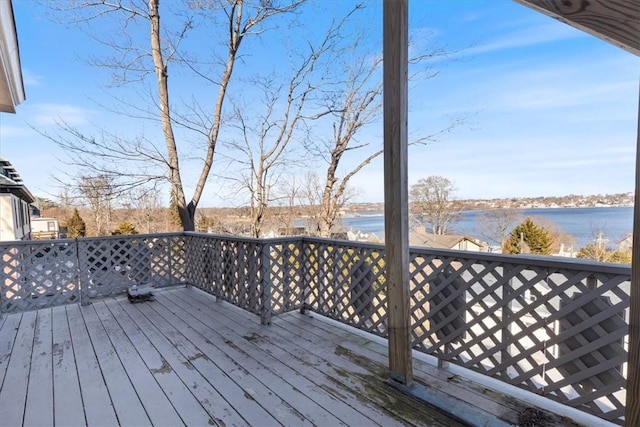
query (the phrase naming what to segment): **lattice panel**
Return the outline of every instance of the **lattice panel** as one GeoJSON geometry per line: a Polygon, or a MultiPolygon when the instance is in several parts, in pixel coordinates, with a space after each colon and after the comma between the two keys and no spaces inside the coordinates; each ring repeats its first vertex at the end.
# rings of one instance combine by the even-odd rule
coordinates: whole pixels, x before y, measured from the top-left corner
{"type": "Polygon", "coordinates": [[[83,294],[90,298],[103,297],[125,292],[130,285],[137,284],[150,284],[159,287],[177,283],[175,268],[180,259],[172,256],[178,252],[175,248],[180,246],[183,239],[176,240],[172,237],[126,236],[126,237],[94,239],[83,239],[78,241],[82,275],[83,294]]]}
{"type": "Polygon", "coordinates": [[[261,314],[263,295],[261,284],[261,264],[262,244],[255,241],[248,241],[233,239],[227,239],[216,236],[189,236],[186,252],[188,261],[188,274],[187,278],[190,283],[220,298],[255,314],[261,314]]]}
{"type": "Polygon", "coordinates": [[[78,282],[78,268],[75,245],[68,241],[58,241],[54,242],[22,243],[13,242],[9,245],[1,245],[3,279],[0,283],[0,311],[5,313],[18,312],[78,302],[80,298],[78,282]]]}
{"type": "Polygon", "coordinates": [[[620,424],[624,410],[627,349],[627,310],[629,302],[629,274],[587,272],[579,269],[547,267],[503,262],[505,258],[484,261],[456,256],[430,255],[425,250],[411,257],[411,316],[414,348],[559,401],[620,424]]]}
{"type": "Polygon", "coordinates": [[[187,242],[189,237],[182,235],[174,235],[166,237],[169,255],[169,269],[172,284],[186,283],[187,281],[189,261],[187,255],[187,242]]]}
{"type": "Polygon", "coordinates": [[[282,244],[269,244],[265,245],[265,252],[264,265],[265,269],[268,273],[264,275],[269,286],[269,293],[271,305],[271,314],[276,315],[301,308],[304,301],[304,288],[303,284],[304,270],[304,251],[301,241],[282,244]]]}
{"type": "Polygon", "coordinates": [[[342,242],[325,243],[320,241],[307,243],[305,247],[306,266],[305,273],[309,288],[306,297],[306,306],[311,310],[366,331],[385,337],[387,336],[387,325],[385,267],[382,249],[347,245],[342,242]]]}

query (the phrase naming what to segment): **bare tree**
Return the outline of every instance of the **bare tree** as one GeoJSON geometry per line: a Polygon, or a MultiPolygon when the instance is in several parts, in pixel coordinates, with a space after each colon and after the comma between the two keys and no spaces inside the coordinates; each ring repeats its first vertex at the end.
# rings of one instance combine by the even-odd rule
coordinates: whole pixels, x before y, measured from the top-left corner
{"type": "Polygon", "coordinates": [[[308,95],[312,90],[312,83],[303,81],[306,70],[298,69],[285,90],[271,81],[263,81],[255,85],[261,87],[264,97],[265,113],[258,116],[259,123],[253,126],[241,107],[236,109],[238,127],[242,136],[240,141],[229,144],[240,155],[233,159],[241,168],[237,176],[229,178],[237,181],[240,187],[248,193],[251,212],[251,236],[260,238],[267,208],[274,197],[272,191],[279,183],[286,166],[292,162],[287,149],[290,143],[296,139],[302,117],[302,111],[308,95]],[[285,106],[283,111],[278,113],[275,107],[284,99],[285,106]]]}
{"type": "MultiPolygon", "coordinates": [[[[142,105],[120,99],[120,105],[125,107],[129,116],[152,121],[160,127],[166,147],[161,148],[142,134],[135,140],[123,139],[115,133],[101,132],[98,136],[88,135],[62,122],[62,134],[49,136],[72,154],[72,162],[99,174],[118,177],[117,186],[128,188],[143,185],[151,180],[167,179],[174,195],[183,229],[191,231],[195,229],[195,213],[211,170],[221,127],[226,94],[244,41],[248,36],[259,34],[267,30],[265,23],[271,22],[276,16],[297,10],[306,0],[204,0],[184,3],[185,8],[179,9],[177,3],[167,2],[162,14],[169,19],[160,21],[160,0],[136,1],[77,0],[53,4],[58,12],[69,12],[74,14],[73,22],[87,29],[93,39],[106,46],[113,52],[110,57],[94,61],[97,65],[111,68],[114,72],[114,82],[119,85],[141,83],[141,90],[135,94],[144,100],[142,105]],[[214,102],[210,113],[195,102],[182,113],[170,99],[169,71],[180,66],[188,70],[194,75],[217,88],[217,95],[211,97],[214,102]],[[216,71],[211,70],[210,63],[200,60],[198,55],[190,55],[183,47],[185,39],[199,25],[203,28],[226,29],[224,53],[216,51],[211,53],[219,59],[216,71]],[[187,159],[179,148],[178,139],[187,131],[199,136],[205,148],[200,158],[200,170],[190,201],[186,197],[181,162],[187,159]],[[106,20],[113,18],[114,31],[99,35],[90,31],[94,20],[106,20]],[[142,41],[135,38],[142,34],[139,24],[147,26],[147,39],[142,41]],[[163,22],[172,22],[171,28],[163,26],[163,22]]],[[[214,46],[218,40],[213,40],[208,46],[214,46]]]]}
{"type": "Polygon", "coordinates": [[[137,230],[141,233],[148,234],[160,231],[162,229],[164,209],[161,202],[159,190],[155,187],[146,188],[140,187],[130,191],[127,207],[131,209],[131,217],[129,220],[135,223],[137,230]]]}
{"type": "Polygon", "coordinates": [[[280,223],[283,224],[286,235],[291,235],[294,228],[294,220],[300,216],[295,214],[301,197],[302,185],[295,175],[290,174],[284,179],[283,179],[277,189],[279,195],[278,200],[283,209],[279,209],[276,215],[280,223]]]}
{"type": "Polygon", "coordinates": [[[348,179],[344,182],[344,178],[336,177],[329,189],[327,185],[328,181],[315,172],[309,172],[304,176],[299,195],[300,203],[311,208],[307,220],[307,227],[312,234],[330,238],[331,233],[338,231],[342,224],[339,217],[340,210],[354,197],[354,190],[348,186],[348,179]],[[344,183],[344,188],[340,185],[344,183]]]}
{"type": "Polygon", "coordinates": [[[83,176],[79,178],[78,187],[79,191],[87,202],[92,214],[97,236],[110,235],[111,219],[114,195],[112,178],[106,174],[99,176],[83,176]]]}
{"type": "Polygon", "coordinates": [[[482,236],[489,241],[502,248],[512,229],[523,220],[522,211],[517,209],[492,209],[483,212],[483,213],[478,219],[480,223],[482,236]]]}
{"type": "Polygon", "coordinates": [[[370,143],[357,141],[356,136],[361,128],[373,121],[381,107],[382,82],[379,80],[372,82],[381,64],[381,57],[371,58],[359,58],[348,70],[347,79],[343,82],[341,90],[330,98],[334,120],[332,125],[333,133],[332,138],[326,142],[326,152],[323,156],[327,164],[321,199],[317,230],[320,236],[329,237],[333,230],[338,213],[347,202],[352,194],[347,190],[350,179],[377,157],[382,154],[382,150],[378,149],[364,158],[354,167],[341,176],[337,172],[343,157],[347,152],[367,147],[370,143]]]}
{"type": "Polygon", "coordinates": [[[453,199],[453,195],[456,190],[453,183],[447,178],[440,176],[431,176],[421,179],[410,187],[410,191],[411,209],[431,231],[433,234],[440,235],[446,234],[449,227],[459,219],[461,208],[453,199]]]}
{"type": "MultiPolygon", "coordinates": [[[[352,178],[383,153],[381,145],[375,140],[361,138],[362,130],[369,125],[379,121],[383,89],[381,76],[382,55],[363,48],[366,43],[367,31],[358,32],[356,30],[347,45],[336,59],[335,64],[339,76],[325,93],[324,104],[330,113],[327,117],[333,133],[311,149],[315,157],[323,160],[326,166],[317,222],[317,234],[328,237],[334,229],[339,212],[355,193],[348,190],[352,178]],[[345,170],[341,168],[347,155],[351,158],[351,167],[345,170]]],[[[438,74],[431,69],[429,60],[438,57],[447,57],[449,53],[440,48],[411,57],[412,71],[412,79],[423,81],[434,77],[438,74]]],[[[451,131],[463,122],[463,118],[455,118],[446,126],[437,132],[412,138],[408,145],[422,145],[436,140],[438,136],[451,131]]]]}
{"type": "Polygon", "coordinates": [[[299,63],[293,66],[291,76],[283,84],[278,77],[257,78],[252,85],[262,93],[261,99],[264,111],[258,114],[253,111],[256,107],[255,93],[252,97],[253,108],[239,107],[235,108],[236,127],[241,135],[240,140],[229,145],[241,156],[234,159],[242,168],[238,179],[241,187],[249,193],[251,213],[251,234],[255,237],[260,237],[267,207],[274,199],[273,189],[277,186],[287,168],[300,163],[300,153],[292,159],[293,152],[290,148],[293,142],[298,142],[298,146],[303,146],[307,133],[305,127],[306,122],[326,115],[330,111],[308,106],[313,93],[319,90],[331,78],[328,74],[330,59],[328,55],[336,54],[343,37],[341,30],[348,22],[351,15],[361,7],[357,5],[342,18],[333,22],[319,42],[306,41],[306,51],[299,54],[299,63]]]}

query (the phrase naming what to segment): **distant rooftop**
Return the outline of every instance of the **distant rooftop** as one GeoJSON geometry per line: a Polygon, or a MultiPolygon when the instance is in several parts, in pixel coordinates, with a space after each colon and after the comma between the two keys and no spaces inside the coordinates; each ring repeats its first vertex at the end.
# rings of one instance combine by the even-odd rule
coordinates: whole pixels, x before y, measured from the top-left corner
{"type": "Polygon", "coordinates": [[[35,198],[24,184],[22,179],[12,164],[7,160],[1,157],[0,158],[0,192],[4,193],[8,192],[14,194],[29,203],[35,202],[35,198]]]}

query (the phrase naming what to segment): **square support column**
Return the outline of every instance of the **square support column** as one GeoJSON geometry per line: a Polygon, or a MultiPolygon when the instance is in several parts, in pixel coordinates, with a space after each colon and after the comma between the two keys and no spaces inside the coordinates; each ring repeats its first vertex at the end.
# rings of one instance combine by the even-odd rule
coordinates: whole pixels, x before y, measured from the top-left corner
{"type": "Polygon", "coordinates": [[[408,0],[383,0],[383,50],[384,154],[385,226],[385,243],[387,298],[389,341],[389,366],[391,379],[408,386],[413,382],[410,320],[409,311],[409,257],[408,234],[408,47],[408,0]]]}
{"type": "Polygon", "coordinates": [[[625,426],[640,426],[640,93],[639,96],[636,159],[635,198],[634,206],[633,227],[632,268],[630,292],[629,327],[628,368],[625,414],[625,426]]]}

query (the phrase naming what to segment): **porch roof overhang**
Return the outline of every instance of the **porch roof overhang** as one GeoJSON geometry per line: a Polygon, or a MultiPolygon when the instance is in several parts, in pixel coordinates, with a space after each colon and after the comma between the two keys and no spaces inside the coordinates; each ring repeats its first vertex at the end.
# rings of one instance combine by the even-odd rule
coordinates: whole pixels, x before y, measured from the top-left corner
{"type": "Polygon", "coordinates": [[[635,0],[513,0],[519,3],[534,9],[558,20],[613,44],[634,54],[640,56],[640,2],[635,0]]]}
{"type": "Polygon", "coordinates": [[[11,1],[2,1],[0,4],[0,112],[16,113],[16,106],[26,99],[23,82],[17,34],[12,5],[11,1]]]}

